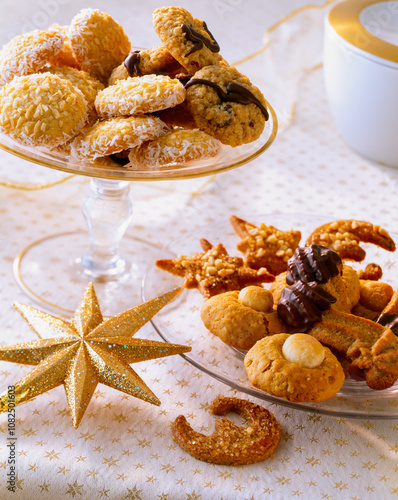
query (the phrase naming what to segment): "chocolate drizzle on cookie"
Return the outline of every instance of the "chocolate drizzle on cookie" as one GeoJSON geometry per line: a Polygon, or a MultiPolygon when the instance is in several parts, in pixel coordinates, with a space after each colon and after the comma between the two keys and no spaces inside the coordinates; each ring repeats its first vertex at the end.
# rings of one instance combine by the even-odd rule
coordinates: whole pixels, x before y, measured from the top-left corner
{"type": "Polygon", "coordinates": [[[277,308],[277,313],[284,322],[298,332],[306,332],[317,321],[321,320],[323,311],[329,308],[331,304],[336,303],[336,298],[324,289],[321,284],[326,282],[331,278],[338,275],[341,271],[342,260],[338,254],[330,248],[315,244],[307,247],[296,248],[293,256],[288,262],[288,269],[286,277],[286,281],[290,286],[283,288],[277,308]]]}
{"type": "Polygon", "coordinates": [[[317,321],[321,320],[322,312],[330,307],[331,304],[336,302],[336,298],[325,290],[317,282],[311,282],[307,283],[299,281],[292,285],[283,289],[280,298],[277,308],[277,314],[286,324],[292,327],[298,332],[305,332],[317,321]]]}
{"type": "Polygon", "coordinates": [[[188,56],[197,51],[202,49],[204,45],[212,52],[219,52],[220,50],[219,45],[209,30],[205,22],[203,22],[203,28],[206,32],[209,35],[210,39],[199,32],[194,28],[190,25],[186,24],[181,25],[182,30],[184,33],[187,40],[191,41],[194,45],[184,56],[188,56]]]}
{"type": "Polygon", "coordinates": [[[134,50],[136,51],[131,51],[124,61],[124,65],[130,77],[137,76],[141,76],[141,73],[139,69],[140,55],[140,50],[134,50]]]}
{"type": "Polygon", "coordinates": [[[339,255],[333,250],[327,247],[320,245],[314,244],[307,247],[300,247],[296,249],[293,256],[287,263],[288,267],[286,278],[286,282],[290,285],[298,281],[324,283],[341,272],[342,261],[339,255]]]}
{"type": "Polygon", "coordinates": [[[235,102],[246,105],[253,103],[259,107],[267,121],[269,117],[269,113],[265,107],[254,95],[251,91],[241,84],[234,82],[229,83],[226,88],[227,92],[224,92],[220,86],[214,82],[206,79],[191,78],[185,86],[186,89],[193,85],[200,84],[209,86],[215,90],[222,101],[229,102],[235,102]]]}

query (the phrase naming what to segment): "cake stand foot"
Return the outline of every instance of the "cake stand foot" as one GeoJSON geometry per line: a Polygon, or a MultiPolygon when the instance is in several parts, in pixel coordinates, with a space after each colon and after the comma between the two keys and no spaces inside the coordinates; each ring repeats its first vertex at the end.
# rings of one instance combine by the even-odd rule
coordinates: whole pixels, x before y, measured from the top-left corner
{"type": "Polygon", "coordinates": [[[86,231],[69,232],[52,235],[34,242],[19,253],[14,262],[14,275],[21,288],[36,302],[50,312],[60,314],[67,317],[73,314],[84,290],[89,282],[93,282],[103,316],[112,316],[133,307],[141,302],[141,284],[148,265],[154,262],[159,256],[159,247],[141,239],[125,234],[132,217],[132,204],[129,194],[130,182],[96,179],[90,181],[90,192],[83,205],[83,211],[88,227],[88,235],[86,231]]]}

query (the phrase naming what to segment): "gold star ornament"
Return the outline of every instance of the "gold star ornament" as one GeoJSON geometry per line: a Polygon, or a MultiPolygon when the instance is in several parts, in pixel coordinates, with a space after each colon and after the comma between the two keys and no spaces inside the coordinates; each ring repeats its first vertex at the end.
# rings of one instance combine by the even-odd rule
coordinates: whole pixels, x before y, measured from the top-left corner
{"type": "MultiPolygon", "coordinates": [[[[15,405],[25,402],[62,384],[65,390],[74,427],[77,428],[86,410],[98,383],[102,383],[106,385],[155,405],[160,405],[160,401],[128,364],[182,353],[190,351],[192,347],[149,340],[131,338],[136,332],[179,293],[180,287],[111,318],[104,320],[102,316],[93,285],[90,282],[81,301],[76,310],[70,323],[54,316],[19,303],[14,304],[18,310],[40,338],[26,343],[0,347],[0,360],[35,365],[33,369],[15,385],[15,405]]],[[[4,392],[0,397],[0,412],[8,412],[8,392],[4,392]]]]}

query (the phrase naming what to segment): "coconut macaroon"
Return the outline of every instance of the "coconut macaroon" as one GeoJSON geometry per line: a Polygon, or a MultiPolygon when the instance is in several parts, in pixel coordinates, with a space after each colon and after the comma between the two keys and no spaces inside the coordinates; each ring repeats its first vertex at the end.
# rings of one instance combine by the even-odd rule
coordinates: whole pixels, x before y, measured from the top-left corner
{"type": "Polygon", "coordinates": [[[130,163],[125,166],[132,166],[138,168],[155,168],[164,165],[175,163],[183,163],[195,160],[200,160],[213,157],[217,155],[221,146],[220,142],[200,130],[189,130],[181,129],[179,130],[174,130],[152,141],[145,142],[140,146],[131,150],[129,156],[130,163]]]}
{"type": "Polygon", "coordinates": [[[115,84],[101,91],[97,96],[95,104],[98,114],[105,117],[114,116],[139,114],[140,113],[149,113],[176,106],[185,100],[185,89],[179,80],[162,75],[145,75],[141,77],[130,77],[124,80],[120,80],[115,84]]]}
{"type": "Polygon", "coordinates": [[[63,37],[63,44],[61,50],[47,63],[51,66],[65,66],[80,69],[79,65],[74,54],[69,41],[68,34],[69,26],[63,26],[56,24],[50,25],[50,29],[55,30],[61,33],[63,37]]]}
{"type": "Polygon", "coordinates": [[[111,16],[96,9],[87,8],[82,10],[73,18],[68,31],[68,38],[74,54],[81,68],[102,81],[106,83],[113,69],[120,64],[121,64],[131,49],[131,44],[124,30],[111,16]]]}
{"type": "Polygon", "coordinates": [[[64,67],[58,67],[54,66],[44,70],[42,70],[69,81],[75,87],[81,91],[85,99],[86,99],[88,115],[89,119],[95,122],[98,118],[95,108],[95,99],[99,91],[104,90],[104,85],[99,80],[94,77],[90,76],[87,72],[78,70],[72,67],[62,66],[64,67]]]}
{"type": "Polygon", "coordinates": [[[60,31],[56,29],[49,29],[44,31],[36,30],[15,37],[8,42],[0,51],[0,85],[4,85],[12,81],[15,76],[23,76],[35,73],[45,66],[47,62],[55,57],[58,52],[62,49],[64,39],[60,31]]]}
{"type": "Polygon", "coordinates": [[[82,129],[87,119],[87,106],[82,92],[71,84],[70,82],[55,75],[45,73],[18,77],[0,89],[0,130],[22,144],[29,146],[36,146],[48,148],[54,148],[68,141],[82,129]]]}
{"type": "Polygon", "coordinates": [[[71,156],[82,159],[94,159],[118,153],[124,151],[140,144],[144,141],[157,138],[166,132],[168,128],[160,119],[155,117],[142,115],[143,116],[119,117],[111,118],[104,121],[98,122],[93,126],[83,130],[73,141],[71,145],[71,156]]]}

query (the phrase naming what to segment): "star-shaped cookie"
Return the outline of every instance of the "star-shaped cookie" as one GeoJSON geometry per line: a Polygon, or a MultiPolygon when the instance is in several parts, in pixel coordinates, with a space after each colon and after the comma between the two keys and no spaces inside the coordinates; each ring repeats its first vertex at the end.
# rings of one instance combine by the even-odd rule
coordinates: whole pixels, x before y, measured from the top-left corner
{"type": "Polygon", "coordinates": [[[224,246],[220,243],[214,246],[205,239],[201,239],[200,243],[204,252],[198,252],[188,256],[182,255],[174,259],[165,259],[156,261],[156,266],[175,275],[185,277],[184,288],[197,288],[203,296],[207,298],[228,291],[239,290],[249,285],[259,285],[262,283],[274,281],[274,277],[264,267],[256,270],[246,266],[242,258],[230,256],[224,246]]]}
{"type": "Polygon", "coordinates": [[[262,223],[258,226],[232,215],[230,218],[231,225],[241,239],[236,248],[244,254],[246,265],[254,269],[265,268],[273,275],[277,275],[287,270],[287,261],[291,257],[298,246],[301,238],[301,231],[282,231],[272,226],[267,226],[262,223]]]}

